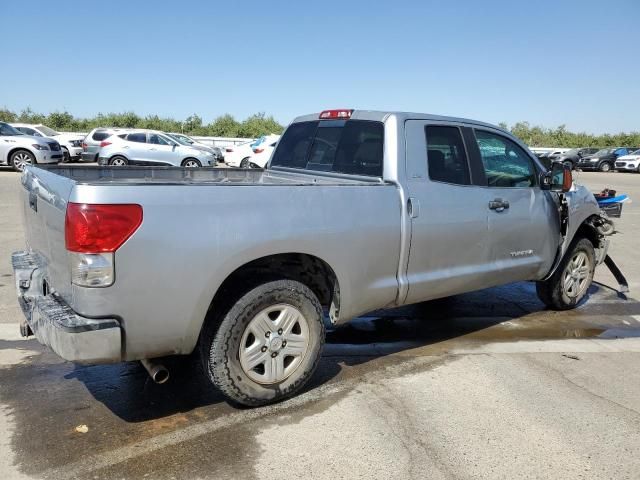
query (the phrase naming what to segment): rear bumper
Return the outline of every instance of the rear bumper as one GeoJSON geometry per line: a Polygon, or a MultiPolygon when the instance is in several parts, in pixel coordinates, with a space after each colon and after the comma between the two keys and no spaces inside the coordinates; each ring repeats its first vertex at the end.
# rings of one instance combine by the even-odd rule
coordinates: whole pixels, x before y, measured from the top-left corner
{"type": "Polygon", "coordinates": [[[97,154],[95,153],[87,152],[83,152],[82,151],[80,160],[83,162],[96,162],[97,160],[97,154]]]}
{"type": "Polygon", "coordinates": [[[25,320],[39,342],[49,347],[63,359],[81,363],[108,363],[121,361],[122,355],[121,343],[122,339],[120,323],[114,318],[91,319],[77,314],[61,298],[54,294],[46,294],[43,264],[36,254],[22,251],[12,254],[12,262],[19,303],[25,316],[25,320]]]}

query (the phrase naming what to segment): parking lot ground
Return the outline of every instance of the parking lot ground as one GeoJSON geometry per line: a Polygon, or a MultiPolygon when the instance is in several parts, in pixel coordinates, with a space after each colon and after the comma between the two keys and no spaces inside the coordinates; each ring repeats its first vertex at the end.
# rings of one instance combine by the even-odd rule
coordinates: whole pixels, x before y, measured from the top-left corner
{"type": "Polygon", "coordinates": [[[255,479],[292,478],[326,479],[453,478],[640,478],[640,302],[640,260],[635,238],[640,232],[640,175],[609,173],[577,173],[577,180],[595,191],[609,186],[638,200],[625,206],[610,252],[630,282],[631,294],[621,295],[611,274],[601,266],[587,302],[569,312],[547,312],[536,298],[533,284],[520,283],[370,315],[329,333],[318,373],[302,395],[280,404],[260,409],[235,409],[202,381],[191,359],[169,359],[172,377],[166,385],[153,384],[139,363],[82,367],[63,361],[31,339],[20,339],[17,324],[19,318],[8,254],[24,246],[17,205],[18,175],[0,170],[0,202],[4,208],[0,223],[0,432],[0,478],[102,479],[121,478],[168,478],[255,479]]]}

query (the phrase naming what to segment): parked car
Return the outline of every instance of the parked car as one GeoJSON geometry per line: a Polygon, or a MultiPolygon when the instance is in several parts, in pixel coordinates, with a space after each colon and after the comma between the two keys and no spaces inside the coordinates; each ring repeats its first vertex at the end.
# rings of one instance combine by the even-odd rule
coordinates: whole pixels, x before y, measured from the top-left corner
{"type": "Polygon", "coordinates": [[[260,144],[252,148],[253,154],[249,160],[249,168],[265,168],[281,136],[279,135],[270,135],[265,137],[260,144]]]}
{"type": "Polygon", "coordinates": [[[189,167],[216,166],[216,161],[214,154],[210,151],[183,145],[172,139],[162,132],[150,130],[135,130],[124,133],[114,134],[101,142],[98,160],[99,165],[125,166],[130,165],[167,165],[189,167]]]}
{"type": "Polygon", "coordinates": [[[173,133],[165,133],[167,136],[181,144],[186,146],[190,146],[197,149],[205,151],[210,151],[215,156],[216,162],[220,162],[224,161],[224,156],[221,149],[215,146],[210,146],[196,141],[190,137],[183,134],[173,133]]]}
{"type": "Polygon", "coordinates": [[[226,164],[233,167],[240,167],[245,168],[249,167],[249,160],[253,154],[252,144],[256,141],[253,140],[235,145],[225,147],[225,151],[224,156],[226,164]]]}
{"type": "Polygon", "coordinates": [[[568,150],[562,153],[556,153],[549,155],[550,160],[553,161],[562,163],[573,169],[580,159],[586,156],[593,155],[601,149],[597,147],[586,147],[584,148],[576,148],[568,150]]]}
{"type": "Polygon", "coordinates": [[[81,160],[82,148],[82,141],[85,136],[74,134],[64,133],[60,133],[44,125],[40,124],[10,123],[13,127],[27,135],[51,138],[59,143],[62,149],[63,162],[77,161],[81,160]]]}
{"type": "Polygon", "coordinates": [[[612,148],[604,148],[592,155],[586,156],[579,160],[576,166],[583,170],[598,170],[603,172],[607,172],[614,169],[614,165],[618,157],[628,154],[638,148],[624,147],[614,147],[612,148]]]}
{"type": "Polygon", "coordinates": [[[128,129],[114,128],[95,128],[85,137],[82,143],[82,147],[83,151],[81,155],[82,162],[97,162],[100,149],[100,144],[109,137],[117,133],[123,133],[129,130],[128,129]]]}
{"type": "Polygon", "coordinates": [[[0,122],[0,165],[7,165],[12,167],[17,171],[22,171],[26,165],[35,164],[48,164],[61,162],[63,158],[60,145],[57,141],[39,136],[31,136],[23,133],[5,122],[0,122]]]}
{"type": "Polygon", "coordinates": [[[26,169],[22,184],[27,249],[12,257],[19,299],[26,316],[21,328],[23,335],[32,334],[62,357],[73,362],[98,363],[140,360],[156,381],[166,381],[168,373],[156,357],[198,353],[210,382],[233,402],[255,407],[292,396],[306,385],[320,361],[326,321],[336,325],[375,310],[409,304],[517,281],[535,281],[538,296],[550,309],[573,309],[585,299],[597,265],[606,260],[612,221],[602,214],[594,197],[584,186],[572,185],[571,171],[556,162],[549,173],[516,137],[496,127],[477,121],[413,113],[332,110],[296,118],[284,133],[266,170],[203,169],[194,174],[185,169],[111,170],[107,176],[98,168],[26,169]]]}
{"type": "Polygon", "coordinates": [[[640,173],[640,149],[629,154],[618,157],[615,163],[615,169],[619,171],[632,171],[640,173]]]}

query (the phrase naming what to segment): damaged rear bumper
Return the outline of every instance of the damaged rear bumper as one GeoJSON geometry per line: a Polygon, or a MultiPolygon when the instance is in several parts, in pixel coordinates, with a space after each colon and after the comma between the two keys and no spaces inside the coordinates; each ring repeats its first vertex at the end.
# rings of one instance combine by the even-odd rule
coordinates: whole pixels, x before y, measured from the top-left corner
{"type": "MultiPolygon", "coordinates": [[[[22,251],[12,254],[12,261],[19,303],[24,314],[26,322],[37,339],[42,344],[48,346],[63,359],[83,363],[105,363],[121,361],[122,352],[121,345],[122,340],[120,322],[114,318],[93,319],[79,315],[61,298],[54,293],[46,293],[43,279],[44,273],[44,264],[35,253],[22,251]]],[[[29,331],[23,327],[22,331],[29,331]]]]}

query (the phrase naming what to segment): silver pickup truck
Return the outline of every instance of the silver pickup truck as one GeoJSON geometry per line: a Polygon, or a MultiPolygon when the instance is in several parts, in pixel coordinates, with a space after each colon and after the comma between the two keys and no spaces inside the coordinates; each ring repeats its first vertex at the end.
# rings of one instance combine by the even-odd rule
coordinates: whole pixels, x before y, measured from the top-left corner
{"type": "Polygon", "coordinates": [[[570,172],[558,164],[548,173],[520,141],[497,127],[472,120],[411,113],[333,110],[297,118],[286,130],[265,170],[156,168],[27,167],[21,181],[27,243],[26,250],[12,255],[18,296],[26,318],[21,327],[23,335],[32,335],[69,361],[91,363],[141,360],[157,382],[165,381],[169,374],[155,358],[198,352],[209,380],[233,402],[254,406],[276,401],[298,392],[313,374],[322,350],[326,321],[338,325],[372,310],[395,307],[517,281],[536,281],[538,296],[550,309],[572,309],[586,296],[597,264],[604,262],[612,226],[586,188],[572,185],[570,172]]]}

